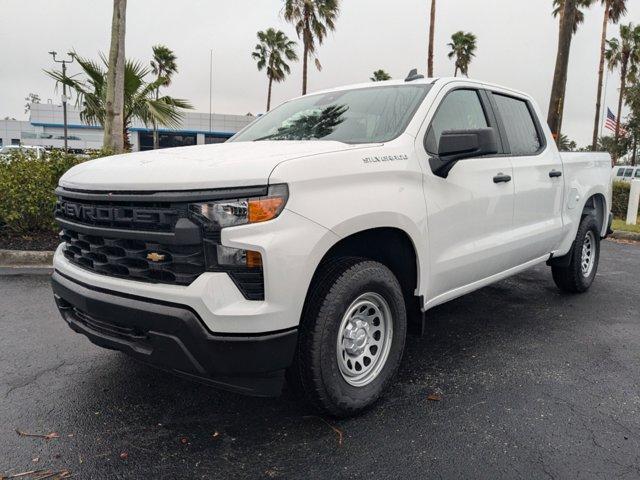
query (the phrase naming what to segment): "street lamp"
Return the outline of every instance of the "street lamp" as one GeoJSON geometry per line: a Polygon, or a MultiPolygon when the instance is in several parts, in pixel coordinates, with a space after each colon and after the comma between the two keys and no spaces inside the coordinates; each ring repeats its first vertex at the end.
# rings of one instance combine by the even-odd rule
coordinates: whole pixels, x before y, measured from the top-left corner
{"type": "Polygon", "coordinates": [[[66,74],[66,68],[67,64],[71,64],[75,59],[74,53],[70,52],[67,53],[72,60],[57,60],[56,58],[57,52],[51,50],[48,54],[52,55],[54,62],[62,64],[63,88],[63,94],[62,98],[63,108],[64,138],[64,147],[65,153],[68,152],[67,137],[68,137],[67,114],[67,107],[66,84],[67,77],[66,74]]]}

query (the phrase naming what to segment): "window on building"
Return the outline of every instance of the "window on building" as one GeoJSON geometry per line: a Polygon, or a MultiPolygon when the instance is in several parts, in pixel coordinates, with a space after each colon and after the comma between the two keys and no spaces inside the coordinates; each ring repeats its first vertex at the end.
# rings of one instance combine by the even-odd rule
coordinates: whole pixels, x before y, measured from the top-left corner
{"type": "MultiPolygon", "coordinates": [[[[159,134],[159,143],[160,148],[170,148],[175,147],[196,145],[197,141],[197,137],[196,134],[188,134],[177,132],[163,132],[159,134]]],[[[149,131],[139,131],[139,144],[140,150],[153,150],[153,132],[149,131]]]]}
{"type": "Polygon", "coordinates": [[[229,137],[210,134],[205,134],[204,143],[207,144],[212,144],[223,143],[227,141],[229,137]]]}
{"type": "Polygon", "coordinates": [[[473,90],[455,90],[448,94],[441,103],[433,119],[427,135],[426,149],[433,154],[438,152],[440,137],[443,131],[475,129],[488,127],[488,123],[480,100],[477,91],[473,90]]]}
{"type": "Polygon", "coordinates": [[[532,114],[526,101],[498,94],[494,94],[494,98],[503,121],[512,155],[532,155],[540,150],[542,143],[534,120],[532,114]]]}
{"type": "Polygon", "coordinates": [[[12,137],[11,141],[11,145],[20,145],[21,142],[20,139],[13,139],[12,137]]]}

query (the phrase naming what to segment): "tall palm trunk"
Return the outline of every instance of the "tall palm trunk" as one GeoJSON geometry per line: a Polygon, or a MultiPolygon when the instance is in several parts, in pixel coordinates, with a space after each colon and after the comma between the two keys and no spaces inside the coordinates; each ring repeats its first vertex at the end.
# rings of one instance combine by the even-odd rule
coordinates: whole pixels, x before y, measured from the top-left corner
{"type": "Polygon", "coordinates": [[[548,119],[547,121],[555,140],[559,141],[561,132],[563,112],[566,90],[569,57],[573,32],[573,27],[577,11],[576,0],[565,0],[562,11],[560,15],[560,24],[558,46],[554,76],[549,106],[548,119]]]}
{"type": "Polygon", "coordinates": [[[125,55],[126,0],[114,0],[111,36],[107,77],[106,104],[103,147],[121,154],[124,150],[124,79],[125,55]]]}
{"type": "Polygon", "coordinates": [[[434,71],[433,63],[434,51],[434,44],[435,26],[436,4],[436,0],[431,0],[430,22],[429,33],[428,58],[428,77],[433,79],[434,71]]]}
{"type": "Polygon", "coordinates": [[[618,140],[620,136],[620,130],[622,110],[623,102],[625,94],[628,68],[628,63],[629,59],[627,55],[625,55],[622,60],[621,65],[621,83],[617,114],[617,120],[615,134],[615,139],[618,140]]]}
{"type": "Polygon", "coordinates": [[[607,0],[605,6],[605,10],[602,30],[598,76],[598,83],[594,127],[592,141],[592,151],[598,150],[597,149],[600,125],[600,116],[602,101],[603,83],[605,64],[606,37],[610,15],[610,0],[607,0]]]}
{"type": "Polygon", "coordinates": [[[308,60],[309,53],[310,47],[310,40],[309,36],[311,35],[310,26],[309,12],[307,10],[308,7],[305,7],[304,20],[303,45],[303,74],[302,95],[306,95],[307,91],[308,60]]]}
{"type": "MultiPolygon", "coordinates": [[[[159,136],[157,124],[154,120],[153,122],[153,149],[159,149],[159,136]]],[[[159,88],[156,88],[155,95],[156,102],[159,98],[159,88]]]]}
{"type": "Polygon", "coordinates": [[[456,62],[454,73],[454,77],[457,77],[458,72],[459,68],[456,62]]]}
{"type": "Polygon", "coordinates": [[[270,76],[269,75],[268,90],[267,105],[266,110],[267,112],[270,111],[271,100],[272,94],[272,88],[273,78],[270,76]]]}

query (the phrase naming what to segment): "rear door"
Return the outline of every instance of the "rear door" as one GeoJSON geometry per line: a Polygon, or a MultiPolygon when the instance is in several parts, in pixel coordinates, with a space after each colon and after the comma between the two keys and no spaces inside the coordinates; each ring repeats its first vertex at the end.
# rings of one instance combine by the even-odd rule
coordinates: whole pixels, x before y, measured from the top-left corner
{"type": "Polygon", "coordinates": [[[490,91],[490,96],[503,137],[503,142],[512,164],[515,199],[512,238],[512,246],[519,265],[540,257],[552,251],[558,244],[562,236],[562,207],[564,184],[562,161],[555,145],[547,145],[546,138],[538,114],[530,100],[513,94],[496,91],[490,91]]]}

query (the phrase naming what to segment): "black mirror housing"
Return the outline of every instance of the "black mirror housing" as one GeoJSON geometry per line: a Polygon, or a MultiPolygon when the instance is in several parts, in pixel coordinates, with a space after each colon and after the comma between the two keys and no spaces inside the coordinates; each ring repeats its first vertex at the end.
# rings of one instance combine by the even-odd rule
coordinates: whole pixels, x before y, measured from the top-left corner
{"type": "Polygon", "coordinates": [[[433,171],[436,175],[446,178],[449,172],[456,162],[460,160],[495,154],[499,152],[496,131],[492,128],[479,128],[481,129],[457,130],[446,131],[441,134],[439,143],[438,156],[430,158],[430,164],[433,171]]]}

